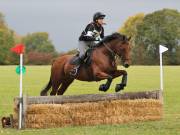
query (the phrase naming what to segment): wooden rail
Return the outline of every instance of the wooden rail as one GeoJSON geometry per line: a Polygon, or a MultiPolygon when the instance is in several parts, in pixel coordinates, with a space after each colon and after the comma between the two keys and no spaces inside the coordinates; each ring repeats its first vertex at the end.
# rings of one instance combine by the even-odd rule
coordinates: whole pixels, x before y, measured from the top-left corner
{"type": "MultiPolygon", "coordinates": [[[[153,90],[155,91],[136,92],[129,92],[121,94],[122,93],[104,94],[93,94],[77,95],[73,95],[55,96],[30,96],[26,97],[26,101],[25,98],[23,101],[27,103],[25,104],[56,104],[73,103],[78,103],[91,102],[95,102],[109,100],[124,100],[131,99],[129,100],[140,99],[160,99],[160,91],[158,90],[153,90]]],[[[15,102],[18,103],[19,103],[20,99],[17,97],[16,99],[15,97],[15,102]]]]}

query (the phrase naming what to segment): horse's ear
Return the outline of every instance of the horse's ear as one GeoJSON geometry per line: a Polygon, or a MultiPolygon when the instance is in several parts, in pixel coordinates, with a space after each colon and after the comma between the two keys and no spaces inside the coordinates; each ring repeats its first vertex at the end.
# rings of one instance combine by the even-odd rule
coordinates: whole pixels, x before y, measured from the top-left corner
{"type": "Polygon", "coordinates": [[[128,39],[129,42],[131,39],[131,35],[128,39]]]}
{"type": "Polygon", "coordinates": [[[123,35],[122,38],[123,41],[126,41],[127,39],[125,35],[123,35]]]}

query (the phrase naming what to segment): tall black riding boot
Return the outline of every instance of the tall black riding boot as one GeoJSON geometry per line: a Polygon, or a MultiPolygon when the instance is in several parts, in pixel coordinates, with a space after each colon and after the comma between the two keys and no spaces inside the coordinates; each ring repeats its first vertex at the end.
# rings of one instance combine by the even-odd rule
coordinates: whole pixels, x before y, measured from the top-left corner
{"type": "Polygon", "coordinates": [[[74,77],[77,75],[78,71],[80,66],[84,61],[85,56],[83,54],[81,57],[77,57],[73,60],[72,64],[76,66],[70,71],[70,75],[74,77]]]}
{"type": "Polygon", "coordinates": [[[77,57],[75,58],[72,63],[77,66],[81,65],[83,63],[85,56],[83,55],[79,57],[77,57]]]}

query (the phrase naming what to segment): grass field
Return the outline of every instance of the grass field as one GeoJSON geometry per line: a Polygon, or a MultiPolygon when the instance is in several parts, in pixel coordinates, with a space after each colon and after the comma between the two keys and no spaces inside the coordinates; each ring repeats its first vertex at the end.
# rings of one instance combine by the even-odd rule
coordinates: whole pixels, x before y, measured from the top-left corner
{"type": "MultiPolygon", "coordinates": [[[[133,135],[180,135],[180,66],[165,66],[164,69],[164,116],[163,120],[159,121],[144,122],[138,123],[131,123],[120,125],[100,125],[96,126],[76,127],[70,127],[51,129],[46,129],[36,130],[28,129],[20,131],[15,129],[2,129],[0,124],[0,135],[42,135],[72,135],[70,134],[77,135],[133,135]]],[[[19,76],[15,72],[15,66],[0,66],[0,117],[5,116],[9,116],[9,114],[13,112],[13,98],[19,94],[19,76]]],[[[124,91],[141,91],[148,90],[159,89],[159,66],[132,66],[127,70],[129,75],[128,80],[128,85],[124,91]]],[[[27,66],[27,73],[23,77],[23,88],[24,94],[36,96],[49,80],[50,70],[50,66],[27,66]]],[[[98,88],[102,82],[94,82],[90,83],[86,82],[75,81],[69,88],[65,94],[67,95],[82,94],[99,93],[98,88]]],[[[115,84],[120,82],[120,77],[113,82],[113,83],[108,93],[114,93],[115,84]]]]}

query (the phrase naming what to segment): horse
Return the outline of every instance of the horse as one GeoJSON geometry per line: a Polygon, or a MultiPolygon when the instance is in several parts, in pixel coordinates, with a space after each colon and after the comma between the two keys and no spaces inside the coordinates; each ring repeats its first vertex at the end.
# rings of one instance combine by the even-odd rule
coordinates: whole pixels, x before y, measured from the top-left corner
{"type": "Polygon", "coordinates": [[[93,50],[90,57],[91,59],[91,64],[87,67],[85,63],[83,63],[80,67],[76,76],[77,77],[73,77],[70,73],[71,71],[74,67],[75,66],[71,64],[71,60],[75,57],[72,55],[68,55],[66,54],[55,59],[53,63],[52,64],[51,71],[51,75],[49,81],[49,82],[46,86],[40,93],[41,96],[47,96],[48,89],[49,90],[52,86],[52,92],[51,90],[50,95],[63,95],[72,82],[76,79],[82,81],[86,81],[90,82],[94,81],[98,81],[102,80],[107,79],[107,83],[100,85],[99,90],[102,91],[106,92],[109,88],[111,84],[113,79],[117,77],[122,76],[122,78],[121,83],[116,85],[115,90],[117,92],[121,91],[126,86],[127,82],[127,72],[124,70],[117,70],[116,57],[120,57],[122,64],[127,69],[130,65],[130,54],[131,46],[129,42],[131,38],[127,38],[126,36],[116,32],[110,35],[105,37],[104,39],[99,42],[93,50]]]}

